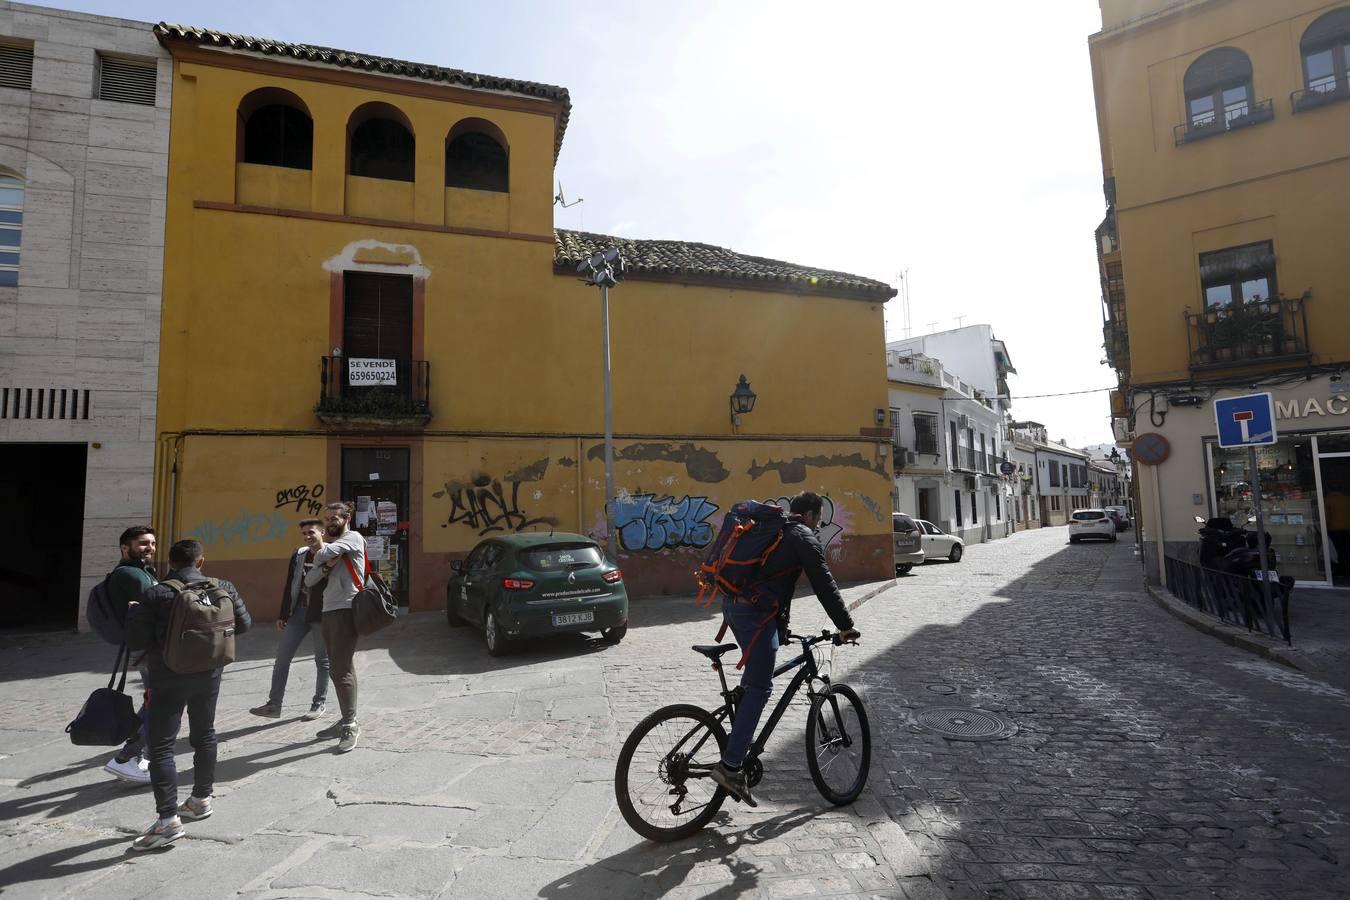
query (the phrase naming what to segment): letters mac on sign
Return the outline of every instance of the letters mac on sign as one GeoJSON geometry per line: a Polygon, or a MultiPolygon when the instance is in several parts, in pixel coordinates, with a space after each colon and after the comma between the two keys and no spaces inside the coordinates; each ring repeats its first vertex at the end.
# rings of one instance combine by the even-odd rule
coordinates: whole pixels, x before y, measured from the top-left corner
{"type": "Polygon", "coordinates": [[[392,359],[358,358],[348,358],[349,368],[349,386],[396,385],[396,360],[392,359]]]}
{"type": "Polygon", "coordinates": [[[1274,405],[1272,395],[1268,393],[1262,393],[1215,400],[1214,405],[1220,447],[1239,447],[1275,444],[1277,440],[1274,405]]]}

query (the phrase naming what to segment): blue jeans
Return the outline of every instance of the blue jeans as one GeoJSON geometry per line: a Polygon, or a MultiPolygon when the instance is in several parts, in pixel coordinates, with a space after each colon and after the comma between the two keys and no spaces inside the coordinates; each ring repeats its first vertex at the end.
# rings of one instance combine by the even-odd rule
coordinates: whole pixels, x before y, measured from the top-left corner
{"type": "Polygon", "coordinates": [[[330,663],[318,621],[312,624],[307,622],[308,608],[303,606],[294,610],[283,631],[273,668],[271,687],[268,702],[278,707],[282,706],[286,690],[291,661],[307,634],[312,634],[317,677],[315,692],[312,699],[313,704],[324,703],[328,687],[330,663]]]}
{"type": "Polygon", "coordinates": [[[730,766],[738,766],[743,762],[753,740],[756,728],[772,690],[772,676],[779,640],[773,605],[769,603],[737,603],[728,598],[723,600],[723,615],[743,652],[749,648],[741,678],[744,695],[738,707],[722,762],[730,766]],[[759,630],[767,616],[770,620],[759,630]]]}

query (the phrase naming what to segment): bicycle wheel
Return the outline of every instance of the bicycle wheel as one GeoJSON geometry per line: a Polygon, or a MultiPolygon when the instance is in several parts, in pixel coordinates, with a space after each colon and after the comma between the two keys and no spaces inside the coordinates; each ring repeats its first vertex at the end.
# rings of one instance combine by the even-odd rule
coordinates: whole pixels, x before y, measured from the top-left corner
{"type": "Polygon", "coordinates": [[[870,764],[871,744],[868,718],[861,700],[853,689],[843,684],[831,684],[812,701],[805,734],[808,768],[815,785],[824,798],[835,805],[846,805],[856,800],[866,784],[870,764]]]}
{"type": "Polygon", "coordinates": [[[615,776],[616,799],[625,820],[640,835],[656,841],[673,841],[689,836],[705,826],[722,806],[727,793],[711,780],[710,771],[718,763],[728,738],[721,724],[708,710],[684,704],[665,707],[650,714],[630,733],[619,755],[615,776]]]}

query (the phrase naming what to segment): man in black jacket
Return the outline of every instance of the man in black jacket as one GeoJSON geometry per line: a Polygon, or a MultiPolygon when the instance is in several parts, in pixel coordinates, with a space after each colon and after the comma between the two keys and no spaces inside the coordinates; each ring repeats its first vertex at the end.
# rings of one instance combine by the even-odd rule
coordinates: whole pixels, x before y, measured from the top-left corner
{"type": "MultiPolygon", "coordinates": [[[[161,653],[168,627],[172,603],[178,592],[162,581],[150,589],[140,602],[130,608],[127,624],[128,644],[134,650],[145,650],[151,695],[148,747],[151,779],[159,819],[133,841],[132,850],[149,850],[164,846],[184,834],[182,819],[203,819],[213,814],[210,801],[214,784],[217,744],[214,721],[222,668],[191,674],[178,674],[167,667],[161,653]],[[179,806],[174,749],[185,707],[189,716],[190,742],[194,750],[194,785],[192,796],[179,806]]],[[[195,540],[181,540],[169,550],[170,571],[164,581],[178,581],[186,585],[210,580],[200,572],[204,561],[203,546],[195,540]]],[[[216,580],[233,603],[235,635],[242,634],[251,626],[251,618],[235,587],[227,581],[216,580]]]]}
{"type": "MultiPolygon", "coordinates": [[[[121,558],[107,580],[107,592],[114,609],[130,609],[130,604],[138,602],[155,581],[153,564],[156,547],[156,533],[150,526],[134,526],[124,530],[119,539],[121,558]]],[[[138,665],[143,695],[139,714],[142,726],[103,768],[123,782],[142,785],[149,783],[148,762],[145,751],[148,726],[148,672],[144,665],[138,665]]]]}
{"type": "Polygon", "coordinates": [[[723,614],[746,658],[741,683],[745,693],[739,705],[722,759],[711,774],[714,780],[736,799],[756,807],[741,765],[752,743],[758,723],[771,692],[775,656],[781,636],[787,634],[791,602],[798,576],[804,571],[820,603],[838,630],[841,640],[855,641],[860,637],[826,562],[824,550],[816,535],[824,506],[821,496],[809,491],[798,494],[790,501],[788,525],[784,526],[781,542],[761,567],[761,579],[752,602],[727,596],[723,602],[723,614]]]}
{"type": "Polygon", "coordinates": [[[317,675],[315,689],[309,710],[301,718],[305,720],[319,719],[325,712],[330,665],[321,630],[324,581],[312,588],[304,584],[304,577],[312,569],[315,552],[323,546],[323,522],[315,517],[298,523],[305,543],[292,554],[276,627],[283,632],[274,663],[268,702],[249,710],[252,714],[267,718],[280,718],[292,660],[307,634],[312,638],[317,675]]]}

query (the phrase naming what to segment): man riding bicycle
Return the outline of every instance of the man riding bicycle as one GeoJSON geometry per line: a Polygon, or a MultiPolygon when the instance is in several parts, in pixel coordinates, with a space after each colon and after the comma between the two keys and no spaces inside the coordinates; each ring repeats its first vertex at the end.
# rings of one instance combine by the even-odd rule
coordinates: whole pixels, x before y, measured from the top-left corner
{"type": "Polygon", "coordinates": [[[782,635],[787,635],[791,600],[799,574],[804,571],[820,603],[839,631],[839,641],[856,641],[859,635],[826,562],[824,550],[816,535],[822,516],[823,500],[818,494],[806,490],[790,500],[788,524],[783,529],[782,540],[761,567],[763,577],[754,592],[753,599],[723,598],[723,615],[745,656],[741,685],[744,690],[721,761],[712,769],[711,778],[738,800],[755,807],[742,764],[753,741],[755,730],[771,693],[775,657],[782,635]],[[776,622],[767,622],[777,608],[776,622]]]}

